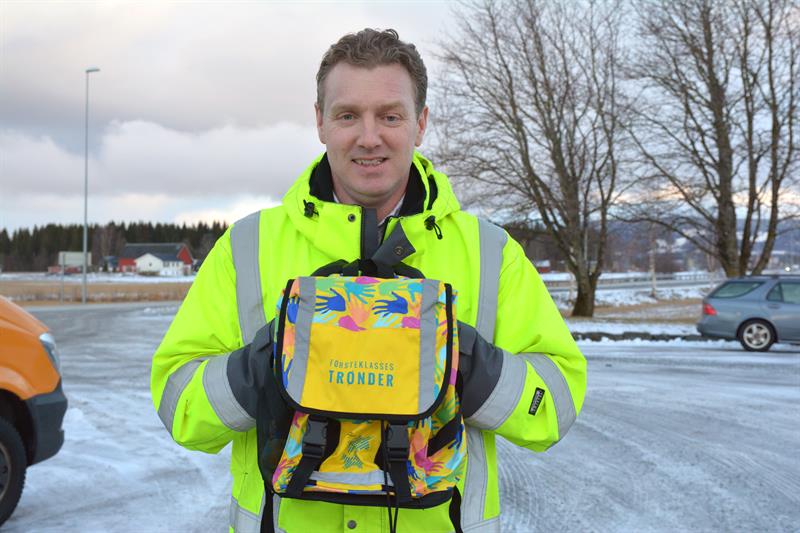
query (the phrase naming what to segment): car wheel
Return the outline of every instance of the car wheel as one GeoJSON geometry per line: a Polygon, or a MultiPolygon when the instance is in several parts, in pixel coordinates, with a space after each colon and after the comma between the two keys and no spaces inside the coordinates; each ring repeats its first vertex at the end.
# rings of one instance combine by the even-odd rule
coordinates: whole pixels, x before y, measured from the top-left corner
{"type": "Polygon", "coordinates": [[[762,320],[749,320],[743,324],[740,328],[738,337],[741,344],[746,351],[767,351],[775,341],[775,335],[771,326],[766,322],[762,320]]]}
{"type": "Polygon", "coordinates": [[[0,525],[6,522],[16,507],[20,498],[24,484],[27,465],[27,459],[24,444],[18,432],[8,421],[0,416],[0,525]]]}

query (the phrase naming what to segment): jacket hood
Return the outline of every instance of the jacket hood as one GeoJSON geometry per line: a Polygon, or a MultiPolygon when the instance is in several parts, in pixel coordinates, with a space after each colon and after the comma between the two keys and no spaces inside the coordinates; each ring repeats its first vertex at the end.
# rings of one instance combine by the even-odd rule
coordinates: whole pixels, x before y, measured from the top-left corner
{"type": "MultiPolygon", "coordinates": [[[[354,221],[352,214],[360,221],[362,216],[361,206],[340,204],[333,201],[324,184],[316,183],[315,170],[321,163],[327,166],[324,152],[314,160],[295,182],[283,198],[283,206],[291,222],[309,241],[332,257],[351,259],[359,256],[360,224],[345,224],[347,220],[354,221]],[[351,228],[357,230],[358,238],[353,239],[351,228]]],[[[430,224],[425,223],[432,215],[437,224],[460,209],[448,178],[442,173],[435,170],[431,162],[416,151],[413,158],[407,197],[403,204],[398,222],[416,249],[420,252],[419,239],[413,235],[421,236],[430,231],[430,224]],[[409,198],[413,188],[414,200],[409,198]]],[[[395,226],[390,220],[387,236],[395,226]]]]}

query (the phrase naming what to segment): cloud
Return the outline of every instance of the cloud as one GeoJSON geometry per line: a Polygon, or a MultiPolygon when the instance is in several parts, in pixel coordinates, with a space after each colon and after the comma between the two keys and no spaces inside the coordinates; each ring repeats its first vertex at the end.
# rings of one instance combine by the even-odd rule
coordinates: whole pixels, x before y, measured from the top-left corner
{"type": "MultiPolygon", "coordinates": [[[[230,221],[261,206],[274,205],[315,156],[324,150],[317,137],[315,129],[285,123],[259,128],[240,128],[228,126],[196,133],[181,132],[143,121],[113,123],[103,134],[98,152],[90,156],[89,185],[92,220],[99,222],[111,220],[175,220],[191,222],[193,218],[206,220],[220,218],[230,221]]],[[[84,166],[84,156],[71,153],[45,137],[32,137],[13,131],[0,131],[0,226],[19,227],[34,223],[82,221],[82,205],[84,166]]]]}
{"type": "Polygon", "coordinates": [[[83,211],[85,68],[98,66],[102,71],[90,76],[89,221],[128,220],[191,221],[192,217],[232,218],[255,209],[257,204],[277,202],[294,179],[324,147],[318,143],[314,124],[315,74],[324,51],[343,34],[368,27],[397,29],[402,39],[416,44],[428,66],[432,86],[435,82],[433,49],[450,12],[450,2],[248,2],[226,3],[194,2],[3,2],[0,19],[0,227],[15,228],[55,222],[82,222],[83,211]]]}
{"type": "Polygon", "coordinates": [[[53,129],[81,140],[86,67],[101,67],[101,72],[91,75],[91,116],[94,123],[105,124],[113,120],[145,120],[179,130],[208,130],[228,123],[247,128],[283,122],[313,125],[313,102],[316,94],[315,75],[323,52],[344,33],[368,27],[396,28],[403,39],[416,43],[430,69],[433,61],[433,42],[450,8],[446,2],[367,3],[299,3],[119,2],[53,3],[5,3],[0,21],[0,60],[4,74],[0,80],[0,121],[17,128],[53,129]]]}
{"type": "MultiPolygon", "coordinates": [[[[98,153],[91,155],[89,168],[90,190],[93,194],[114,195],[129,193],[199,196],[218,194],[251,194],[282,195],[313,157],[324,151],[324,146],[319,143],[315,129],[285,123],[256,129],[243,129],[229,126],[197,133],[181,132],[143,121],[112,123],[103,135],[98,153]]],[[[45,192],[69,194],[83,191],[84,157],[68,152],[46,137],[34,138],[16,132],[0,131],[0,167],[5,194],[45,192]]]]}

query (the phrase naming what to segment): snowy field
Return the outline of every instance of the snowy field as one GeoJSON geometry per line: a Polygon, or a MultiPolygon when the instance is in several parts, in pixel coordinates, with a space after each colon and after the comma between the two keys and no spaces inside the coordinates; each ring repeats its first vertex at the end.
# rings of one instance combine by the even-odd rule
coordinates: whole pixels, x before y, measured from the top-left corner
{"type": "MultiPolygon", "coordinates": [[[[567,438],[545,454],[536,454],[499,442],[504,532],[565,531],[798,531],[800,510],[800,357],[795,346],[777,345],[767,354],[749,354],[731,342],[581,342],[589,363],[589,385],[584,409],[567,438]]],[[[149,393],[149,360],[176,309],[176,305],[114,304],[33,310],[52,329],[61,348],[64,388],[70,402],[65,420],[66,442],[58,455],[30,469],[20,505],[3,530],[12,532],[71,531],[226,531],[230,484],[227,449],[217,456],[186,451],[172,442],[153,410],[149,393]]]]}
{"type": "MultiPolygon", "coordinates": [[[[661,287],[656,290],[655,299],[650,288],[621,288],[616,286],[598,287],[595,300],[596,307],[613,307],[649,304],[672,300],[695,299],[701,299],[708,294],[715,285],[702,284],[684,287],[661,287]]],[[[560,310],[571,310],[576,293],[557,289],[549,288],[550,295],[560,310]]],[[[697,306],[698,312],[701,307],[697,306]]]]}
{"type": "MultiPolygon", "coordinates": [[[[193,282],[195,275],[179,276],[148,276],[131,273],[87,273],[87,283],[91,284],[102,283],[141,283],[145,284],[182,282],[189,283],[193,282]]],[[[7,281],[34,282],[38,281],[55,282],[61,282],[61,276],[57,274],[52,275],[40,272],[8,272],[4,273],[0,273],[0,281],[7,281]]],[[[70,274],[63,277],[65,283],[70,284],[78,284],[82,283],[82,274],[70,274]]]]}

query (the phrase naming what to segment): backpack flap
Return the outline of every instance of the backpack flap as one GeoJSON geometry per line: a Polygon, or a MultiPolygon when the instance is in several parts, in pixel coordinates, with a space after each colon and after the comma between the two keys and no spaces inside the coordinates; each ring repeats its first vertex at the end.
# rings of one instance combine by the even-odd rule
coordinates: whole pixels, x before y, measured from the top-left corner
{"type": "Polygon", "coordinates": [[[333,418],[376,419],[400,422],[423,419],[431,415],[442,401],[453,369],[457,367],[457,337],[454,333],[453,292],[449,284],[429,279],[380,279],[366,276],[300,277],[288,283],[281,302],[275,355],[276,371],[280,368],[279,388],[289,404],[304,412],[333,418]]]}

